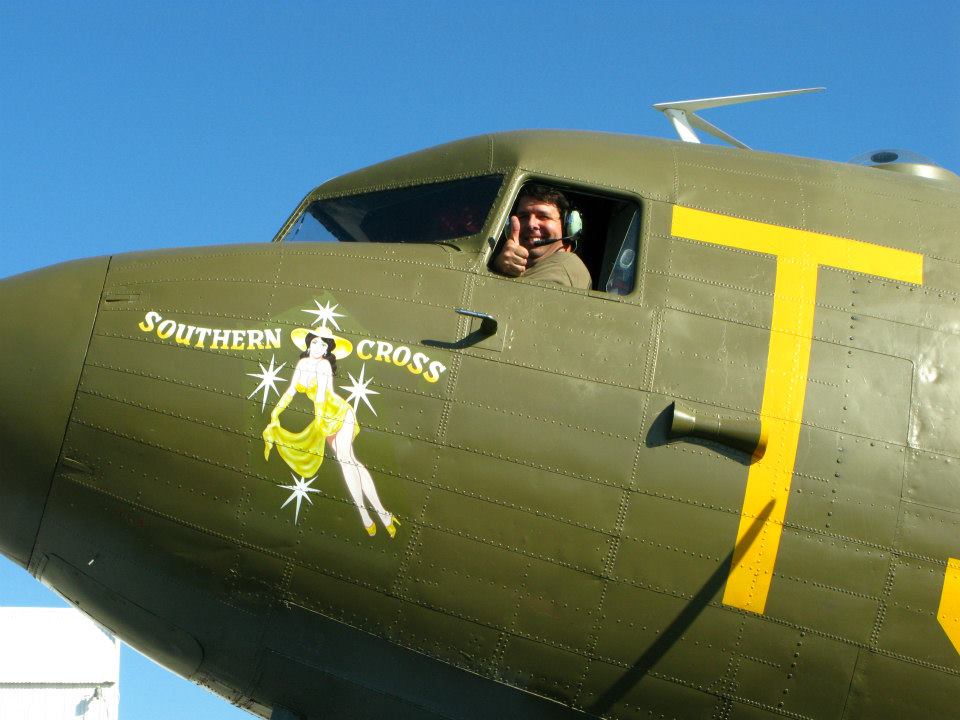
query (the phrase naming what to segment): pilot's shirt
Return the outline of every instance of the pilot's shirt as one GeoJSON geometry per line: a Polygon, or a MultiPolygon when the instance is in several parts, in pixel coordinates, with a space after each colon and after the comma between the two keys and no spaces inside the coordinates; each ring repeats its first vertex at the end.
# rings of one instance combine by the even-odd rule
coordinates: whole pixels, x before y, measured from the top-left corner
{"type": "Polygon", "coordinates": [[[564,286],[582,289],[591,289],[592,281],[588,270],[580,258],[574,252],[555,252],[525,271],[519,278],[547,282],[554,282],[564,286]]]}

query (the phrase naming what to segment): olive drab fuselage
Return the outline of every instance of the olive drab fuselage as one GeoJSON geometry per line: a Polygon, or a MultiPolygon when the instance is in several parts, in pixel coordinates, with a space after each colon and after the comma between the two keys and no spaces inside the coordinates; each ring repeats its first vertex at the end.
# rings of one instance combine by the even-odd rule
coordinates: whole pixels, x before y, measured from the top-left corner
{"type": "Polygon", "coordinates": [[[531,131],[476,137],[405,156],[329,181],[309,194],[270,243],[132,253],[47,269],[3,281],[6,347],[0,390],[6,399],[0,549],[124,639],[181,674],[266,717],[372,717],[851,718],[950,717],[960,686],[960,373],[960,190],[958,184],[815,160],[617,135],[531,131]],[[534,179],[572,194],[584,215],[583,254],[597,289],[587,291],[497,275],[488,266],[520,187],[534,179]],[[30,385],[15,378],[13,357],[43,371],[30,385]],[[310,223],[342,242],[307,238],[310,223]]]}

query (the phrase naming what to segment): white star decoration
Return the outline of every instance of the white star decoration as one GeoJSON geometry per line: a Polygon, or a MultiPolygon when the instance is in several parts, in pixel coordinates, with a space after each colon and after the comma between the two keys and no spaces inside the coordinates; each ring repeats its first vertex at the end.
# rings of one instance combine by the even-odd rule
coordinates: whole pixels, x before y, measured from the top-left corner
{"type": "Polygon", "coordinates": [[[368,388],[369,383],[372,382],[373,378],[364,380],[365,368],[365,363],[361,368],[361,372],[358,379],[348,372],[352,384],[348,386],[339,386],[350,394],[346,400],[353,403],[355,413],[361,400],[364,402],[374,415],[378,415],[370,403],[368,397],[379,393],[368,388]]]}
{"type": "Polygon", "coordinates": [[[312,505],[312,501],[309,496],[309,493],[317,493],[320,491],[309,486],[316,480],[316,476],[306,481],[302,476],[291,474],[294,481],[294,485],[278,485],[278,487],[292,491],[290,495],[280,508],[282,509],[287,506],[292,500],[296,499],[295,518],[295,524],[298,524],[298,518],[302,500],[305,499],[312,505]]]}
{"type": "Polygon", "coordinates": [[[271,389],[279,395],[280,393],[276,386],[278,380],[285,380],[279,377],[279,373],[287,363],[284,363],[275,368],[275,356],[272,355],[269,368],[265,368],[262,363],[258,363],[260,367],[261,373],[247,373],[248,376],[259,378],[261,382],[253,392],[247,397],[249,399],[262,390],[263,391],[261,411],[263,411],[271,389]]]}
{"type": "Polygon", "coordinates": [[[329,323],[334,329],[341,330],[337,322],[335,318],[341,318],[346,316],[335,312],[340,304],[332,305],[329,301],[321,306],[318,300],[314,300],[317,309],[303,309],[302,311],[317,316],[311,325],[321,325],[326,328],[329,323]]]}

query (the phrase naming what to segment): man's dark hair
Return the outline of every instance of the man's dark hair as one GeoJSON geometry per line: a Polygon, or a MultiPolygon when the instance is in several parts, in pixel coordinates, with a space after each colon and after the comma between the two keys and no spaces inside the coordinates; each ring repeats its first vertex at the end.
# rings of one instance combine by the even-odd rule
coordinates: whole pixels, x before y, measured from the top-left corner
{"type": "Polygon", "coordinates": [[[561,217],[565,217],[571,206],[570,202],[562,192],[553,187],[536,183],[531,183],[523,186],[517,198],[514,208],[524,199],[531,198],[539,202],[544,202],[556,205],[561,214],[561,217]]]}

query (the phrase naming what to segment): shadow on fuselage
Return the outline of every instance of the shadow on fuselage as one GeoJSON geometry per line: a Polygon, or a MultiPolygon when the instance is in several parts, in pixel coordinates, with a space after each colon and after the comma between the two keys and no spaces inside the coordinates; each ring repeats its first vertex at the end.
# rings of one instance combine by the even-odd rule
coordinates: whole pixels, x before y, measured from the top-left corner
{"type": "Polygon", "coordinates": [[[754,542],[772,511],[775,500],[770,500],[759,515],[754,519],[746,533],[680,613],[662,633],[658,639],[643,653],[625,674],[597,699],[589,709],[590,713],[600,716],[607,714],[616,703],[620,700],[647,674],[684,634],[724,584],[735,557],[742,558],[750,545],[754,542]]]}

